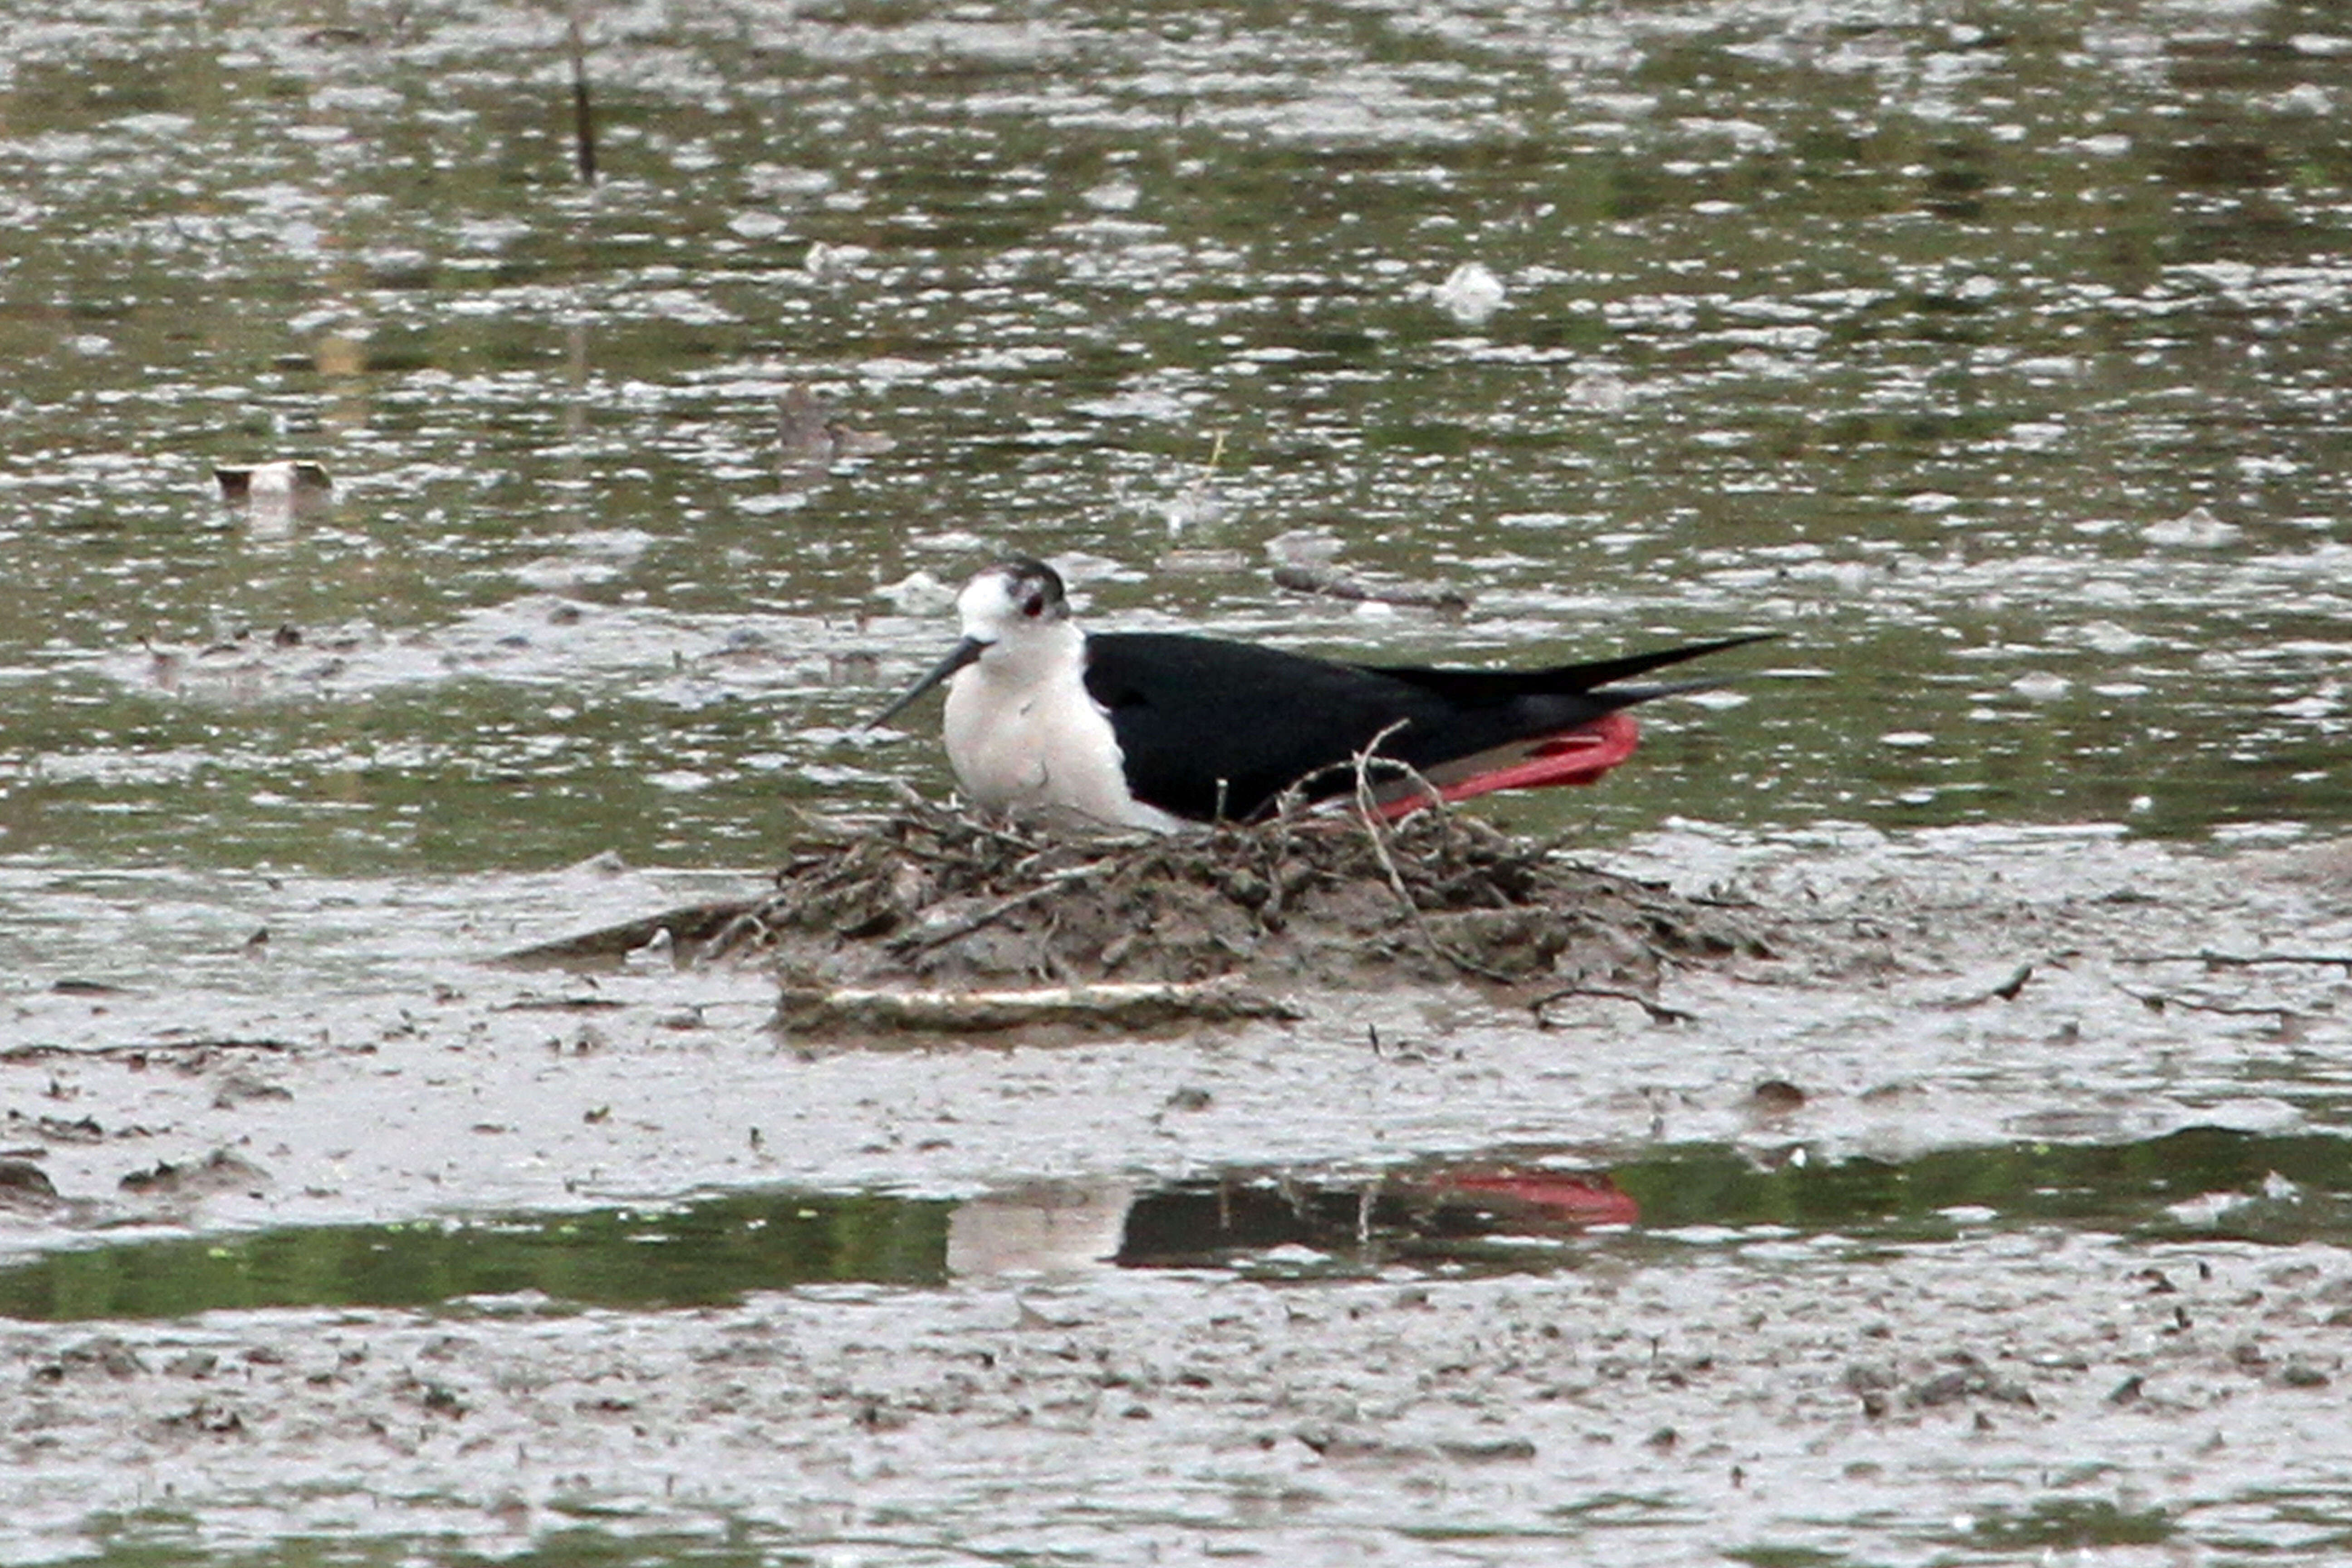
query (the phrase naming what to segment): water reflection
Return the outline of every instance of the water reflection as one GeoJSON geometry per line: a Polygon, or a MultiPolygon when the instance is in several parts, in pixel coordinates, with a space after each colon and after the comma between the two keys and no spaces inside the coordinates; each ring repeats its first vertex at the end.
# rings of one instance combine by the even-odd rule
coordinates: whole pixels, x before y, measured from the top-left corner
{"type": "Polygon", "coordinates": [[[670,1307],[730,1301],[746,1292],[851,1280],[927,1289],[954,1281],[1017,1282],[1108,1268],[1222,1269],[1300,1281],[1395,1271],[1514,1273],[1580,1267],[1600,1250],[1711,1248],[1807,1237],[1876,1249],[2050,1225],[2154,1236],[2352,1242],[2352,1140],[2191,1129],[2137,1144],[2029,1143],[1930,1152],[1901,1164],[1862,1159],[1815,1164],[1794,1144],[1766,1158],[1726,1146],[1675,1147],[1601,1170],[1570,1152],[1520,1149],[1364,1173],[1245,1170],[1150,1187],[1125,1181],[1024,1183],[963,1201],[789,1192],[569,1215],[490,1216],[131,1243],[58,1252],[0,1271],[0,1315],[40,1321],[178,1316],[214,1310],[333,1305],[446,1307],[475,1298],[534,1294],[565,1305],[670,1307]]]}
{"type": "Polygon", "coordinates": [[[982,1279],[1055,1274],[1099,1267],[1118,1258],[1136,1192],[1131,1183],[1109,1182],[1084,1184],[1038,1182],[958,1203],[950,1217],[946,1243],[946,1268],[955,1278],[982,1279]]]}

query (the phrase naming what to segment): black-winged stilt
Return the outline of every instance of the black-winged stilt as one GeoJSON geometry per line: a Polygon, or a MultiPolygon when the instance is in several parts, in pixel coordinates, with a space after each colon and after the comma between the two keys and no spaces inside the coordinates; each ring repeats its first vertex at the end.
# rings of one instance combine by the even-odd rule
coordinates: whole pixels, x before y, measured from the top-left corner
{"type": "MultiPolygon", "coordinates": [[[[1353,769],[1339,768],[1379,739],[1379,754],[1408,764],[1449,801],[1505,789],[1591,782],[1633,753],[1639,731],[1623,709],[1661,696],[1708,688],[1710,680],[1619,685],[1653,669],[1762,639],[1751,635],[1538,670],[1489,670],[1347,664],[1240,642],[1173,633],[1084,634],[1072,619],[1062,578],[1044,562],[1014,558],[977,574],[958,596],[962,638],[944,659],[868,724],[887,723],[940,681],[949,682],[944,733],[950,763],[964,790],[982,806],[1109,826],[1174,830],[1192,823],[1256,818],[1296,784],[1310,800],[1355,789],[1353,769]]],[[[1374,771],[1383,810],[1396,816],[1427,802],[1416,784],[1374,771]]]]}

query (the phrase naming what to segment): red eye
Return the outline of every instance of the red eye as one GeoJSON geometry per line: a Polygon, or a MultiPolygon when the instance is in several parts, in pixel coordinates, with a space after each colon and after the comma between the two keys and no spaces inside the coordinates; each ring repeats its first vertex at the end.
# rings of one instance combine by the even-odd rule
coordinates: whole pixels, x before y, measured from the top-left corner
{"type": "Polygon", "coordinates": [[[1042,595],[1033,595],[1023,603],[1022,612],[1026,618],[1036,618],[1042,615],[1045,605],[1045,597],[1042,595]]]}

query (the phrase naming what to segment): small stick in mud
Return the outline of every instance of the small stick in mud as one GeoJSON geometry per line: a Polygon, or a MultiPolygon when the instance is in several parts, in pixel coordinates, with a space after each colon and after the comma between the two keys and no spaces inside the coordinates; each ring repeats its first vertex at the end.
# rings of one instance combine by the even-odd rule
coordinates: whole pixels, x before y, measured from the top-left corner
{"type": "Polygon", "coordinates": [[[1288,561],[1276,565],[1270,575],[1276,586],[1292,591],[1352,602],[1376,602],[1405,607],[1426,607],[1458,613],[1468,608],[1471,601],[1466,594],[1450,584],[1382,586],[1333,565],[1302,561],[1288,561]]]}
{"type": "Polygon", "coordinates": [[[2211,967],[2250,967],[2268,965],[2341,966],[2352,973],[2352,954],[2258,954],[2238,955],[2202,951],[2193,953],[2155,953],[2120,956],[2116,962],[2136,964],[2155,964],[2175,963],[2198,963],[2211,967]]]}
{"type": "Polygon", "coordinates": [[[2278,1020],[2282,1026],[2301,1010],[2286,1005],[2248,1005],[2204,1001],[2189,997],[2160,993],[2145,993],[2119,986],[2123,992],[2153,1011],[2161,1012],[2169,1006],[2229,1016],[2270,1017],[2278,1020]]]}
{"type": "Polygon", "coordinates": [[[178,1057],[201,1060],[215,1052],[247,1051],[268,1053],[293,1053],[302,1048],[293,1043],[270,1037],[207,1037],[176,1041],[156,1041],[81,1047],[40,1043],[0,1048],[0,1063],[14,1064],[44,1058],[123,1059],[140,1061],[152,1057],[178,1057]]]}
{"type": "Polygon", "coordinates": [[[1384,829],[1372,795],[1369,770],[1375,760],[1399,770],[1413,786],[1425,792],[1434,809],[1444,810],[1440,793],[1411,765],[1396,759],[1376,758],[1377,748],[1407,722],[1401,720],[1380,731],[1354,759],[1357,808],[1374,856],[1412,924],[1429,952],[1463,972],[1507,984],[1518,979],[1455,952],[1438,940],[1407,887],[1385,841],[1384,829]]]}
{"type": "Polygon", "coordinates": [[[1045,875],[1037,884],[1008,896],[990,905],[934,928],[919,930],[891,944],[892,951],[902,958],[912,957],[967,935],[1041,898],[1102,872],[1110,861],[1099,860],[1045,875]]]}
{"type": "Polygon", "coordinates": [[[596,142],[586,57],[586,47],[582,12],[586,0],[572,0],[567,8],[567,47],[572,73],[574,136],[578,171],[583,184],[594,185],[597,178],[596,142]]]}
{"type": "Polygon", "coordinates": [[[2034,974],[2034,964],[2028,963],[2020,965],[2003,980],[1986,990],[1935,1002],[1931,1005],[1943,1010],[1955,1011],[1975,1007],[1990,1001],[2015,1001],[2034,974]]]}
{"type": "Polygon", "coordinates": [[[1624,1002],[1642,1007],[1654,1024],[1668,1025],[1696,1022],[1696,1015],[1665,1005],[1630,991],[1607,987],[1574,986],[1553,991],[1530,1002],[1529,1005],[1537,1028],[1547,1029],[1556,1026],[1543,1011],[1550,1004],[1571,997],[1587,997],[1624,1002]]]}

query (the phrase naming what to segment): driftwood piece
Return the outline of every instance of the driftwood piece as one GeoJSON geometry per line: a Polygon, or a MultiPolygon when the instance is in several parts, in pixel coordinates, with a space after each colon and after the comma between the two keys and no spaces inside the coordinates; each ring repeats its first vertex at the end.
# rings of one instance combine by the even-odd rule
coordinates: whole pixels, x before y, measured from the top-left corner
{"type": "Polygon", "coordinates": [[[1580,985],[1554,990],[1531,1001],[1528,1005],[1535,1026],[1539,1029],[1549,1029],[1557,1026],[1544,1010],[1551,1004],[1570,998],[1592,998],[1627,1003],[1642,1008],[1654,1025],[1670,1025],[1696,1022],[1696,1015],[1660,1004],[1652,997],[1622,988],[1580,985]]]}
{"type": "Polygon", "coordinates": [[[1942,1010],[1952,1011],[1967,1010],[1996,1000],[2006,1002],[2016,1000],[2034,975],[2035,968],[2030,962],[2014,967],[2004,979],[1988,988],[1960,995],[1941,999],[1927,1005],[1942,1010]]]}
{"type": "Polygon", "coordinates": [[[663,942],[665,931],[671,949],[684,955],[718,937],[740,918],[757,910],[762,900],[735,899],[685,906],[570,937],[514,950],[501,955],[499,962],[520,965],[558,964],[617,960],[663,942]]]}
{"type": "MultiPolygon", "coordinates": [[[[152,1058],[170,1058],[185,1066],[198,1064],[226,1051],[289,1055],[303,1048],[291,1042],[269,1037],[206,1037],[182,1040],[163,1040],[79,1046],[38,1042],[0,1048],[0,1065],[16,1065],[45,1058],[109,1059],[139,1062],[152,1058]]],[[[372,1052],[372,1046],[358,1048],[372,1052]]]]}
{"type": "Polygon", "coordinates": [[[2208,951],[2190,952],[2165,952],[2121,955],[2117,962],[2137,965],[2194,963],[2215,968],[2251,967],[2269,965],[2341,966],[2352,973],[2352,953],[2267,953],[2234,954],[2208,951]]]}
{"type": "Polygon", "coordinates": [[[1456,612],[1465,610],[1471,602],[1467,594],[1449,584],[1415,585],[1379,584],[1329,563],[1294,559],[1276,563],[1270,574],[1276,586],[1296,592],[1354,602],[1373,602],[1408,607],[1423,607],[1456,612]]]}
{"type": "Polygon", "coordinates": [[[1139,1029],[1182,1022],[1227,1022],[1246,1019],[1296,1020],[1305,1015],[1297,1006],[1224,977],[1189,983],[1111,983],[999,990],[900,990],[887,988],[787,986],[781,994],[774,1021],[779,1027],[794,1032],[851,1029],[922,1032],[992,1032],[1041,1025],[1067,1024],[1139,1029]]]}

